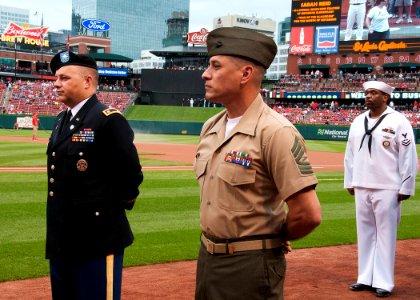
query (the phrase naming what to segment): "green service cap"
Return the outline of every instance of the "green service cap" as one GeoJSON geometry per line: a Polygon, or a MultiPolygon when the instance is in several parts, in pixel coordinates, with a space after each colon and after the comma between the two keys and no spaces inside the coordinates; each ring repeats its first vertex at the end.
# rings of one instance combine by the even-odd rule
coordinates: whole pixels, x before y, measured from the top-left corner
{"type": "Polygon", "coordinates": [[[242,57],[243,58],[262,65],[266,69],[268,69],[272,62],[277,52],[277,47],[273,39],[273,38],[250,29],[230,27],[221,27],[210,32],[207,38],[207,42],[208,56],[210,57],[218,55],[225,55],[242,57]]]}

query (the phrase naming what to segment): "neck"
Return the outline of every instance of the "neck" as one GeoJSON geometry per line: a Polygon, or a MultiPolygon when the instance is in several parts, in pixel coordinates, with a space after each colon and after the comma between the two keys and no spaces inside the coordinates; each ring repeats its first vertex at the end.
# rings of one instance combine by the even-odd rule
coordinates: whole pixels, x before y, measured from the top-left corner
{"type": "Polygon", "coordinates": [[[375,119],[380,117],[386,109],[388,107],[383,107],[385,108],[377,109],[373,109],[373,110],[371,109],[369,113],[370,118],[371,118],[375,119]]]}
{"type": "Polygon", "coordinates": [[[236,118],[242,116],[246,111],[258,95],[258,91],[257,93],[244,93],[237,98],[230,102],[225,104],[226,110],[227,110],[228,118],[236,118]]]}

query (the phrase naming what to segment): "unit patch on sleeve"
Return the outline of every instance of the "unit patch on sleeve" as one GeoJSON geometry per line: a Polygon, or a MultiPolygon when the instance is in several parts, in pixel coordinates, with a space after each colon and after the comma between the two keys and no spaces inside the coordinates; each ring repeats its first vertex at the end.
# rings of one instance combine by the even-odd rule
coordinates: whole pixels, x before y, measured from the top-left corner
{"type": "Polygon", "coordinates": [[[120,114],[122,115],[120,111],[114,108],[110,108],[112,107],[108,108],[102,111],[103,114],[108,117],[109,116],[113,114],[120,114]]]}
{"type": "Polygon", "coordinates": [[[293,146],[291,150],[292,154],[299,169],[301,174],[304,175],[313,174],[313,170],[308,159],[306,153],[305,155],[304,147],[300,139],[296,136],[295,137],[295,138],[293,146]]]}

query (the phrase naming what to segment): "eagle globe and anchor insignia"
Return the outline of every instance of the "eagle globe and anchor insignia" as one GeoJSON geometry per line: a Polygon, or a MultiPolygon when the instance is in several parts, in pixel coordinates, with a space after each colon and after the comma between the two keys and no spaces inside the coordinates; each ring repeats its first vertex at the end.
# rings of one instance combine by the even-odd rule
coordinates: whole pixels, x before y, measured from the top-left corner
{"type": "Polygon", "coordinates": [[[78,159],[76,166],[78,170],[79,171],[83,172],[87,170],[88,166],[88,164],[86,160],[84,159],[80,159],[79,161],[78,159]]]}

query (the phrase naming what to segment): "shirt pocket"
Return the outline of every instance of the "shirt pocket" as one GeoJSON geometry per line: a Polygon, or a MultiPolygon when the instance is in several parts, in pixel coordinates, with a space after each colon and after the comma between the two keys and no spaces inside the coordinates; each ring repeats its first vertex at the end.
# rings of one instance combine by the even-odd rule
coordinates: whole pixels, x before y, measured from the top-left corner
{"type": "Polygon", "coordinates": [[[202,201],[203,197],[203,188],[205,181],[205,176],[204,176],[206,172],[208,161],[203,159],[200,160],[196,159],[194,165],[194,169],[196,174],[196,178],[198,182],[200,189],[200,202],[202,201]]]}
{"type": "Polygon", "coordinates": [[[227,210],[238,211],[254,211],[254,204],[252,200],[252,189],[254,188],[256,175],[256,170],[245,167],[244,166],[231,163],[224,163],[218,168],[217,175],[220,179],[220,185],[219,196],[217,200],[219,206],[227,210]]]}
{"type": "Polygon", "coordinates": [[[207,160],[203,160],[204,159],[200,160],[196,160],[194,166],[195,171],[196,175],[196,179],[199,180],[202,178],[206,171],[207,165],[207,160]]]}

